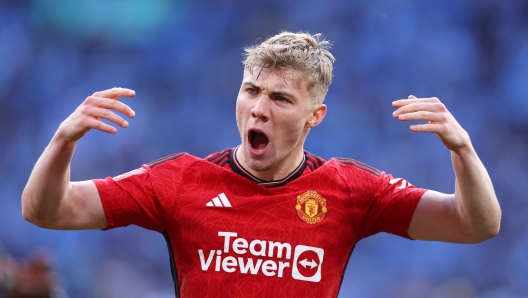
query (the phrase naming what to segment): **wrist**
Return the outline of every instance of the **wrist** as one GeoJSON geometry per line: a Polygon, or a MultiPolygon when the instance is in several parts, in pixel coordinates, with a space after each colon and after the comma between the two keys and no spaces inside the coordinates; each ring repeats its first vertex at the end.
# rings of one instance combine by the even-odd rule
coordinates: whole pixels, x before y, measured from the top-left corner
{"type": "Polygon", "coordinates": [[[467,157],[470,156],[477,154],[476,153],[473,146],[472,145],[471,141],[468,138],[468,141],[463,144],[455,149],[451,150],[453,155],[457,156],[461,158],[467,157]]]}
{"type": "Polygon", "coordinates": [[[72,140],[68,139],[66,135],[62,132],[60,128],[59,129],[55,134],[52,139],[50,145],[52,144],[60,148],[64,148],[75,147],[78,141],[79,140],[72,140]]]}
{"type": "Polygon", "coordinates": [[[61,144],[66,145],[76,145],[76,144],[79,139],[79,138],[72,136],[71,129],[68,128],[68,124],[66,123],[67,119],[65,122],[61,123],[53,138],[53,141],[55,141],[61,144]]]}
{"type": "Polygon", "coordinates": [[[448,148],[455,154],[460,155],[462,156],[470,153],[474,151],[471,140],[468,133],[465,131],[461,131],[463,132],[459,134],[459,142],[458,146],[454,146],[454,148],[448,148]]]}

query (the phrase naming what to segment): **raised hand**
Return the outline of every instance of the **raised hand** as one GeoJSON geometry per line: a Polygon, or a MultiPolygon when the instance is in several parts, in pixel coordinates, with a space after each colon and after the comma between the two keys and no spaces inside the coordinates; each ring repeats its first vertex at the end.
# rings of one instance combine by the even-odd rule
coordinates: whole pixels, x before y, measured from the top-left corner
{"type": "Polygon", "coordinates": [[[93,181],[70,182],[70,164],[78,140],[91,129],[96,129],[113,134],[117,132],[116,128],[103,122],[103,118],[124,128],[128,127],[128,122],[114,112],[118,112],[129,117],[134,117],[135,113],[131,108],[119,101],[120,97],[132,97],[136,94],[133,90],[122,88],[113,88],[108,90],[97,92],[88,97],[84,101],[67,119],[62,122],[57,131],[37,162],[29,178],[22,195],[22,213],[24,218],[38,226],[51,229],[104,229],[108,224],[97,189],[93,181]]]}
{"type": "Polygon", "coordinates": [[[128,122],[112,111],[119,112],[131,118],[135,116],[135,112],[125,104],[118,100],[122,97],[134,97],[135,91],[124,88],[113,88],[95,93],[91,96],[87,97],[84,101],[66,120],[61,123],[57,134],[66,140],[72,142],[78,140],[91,129],[95,129],[114,134],[118,131],[116,128],[100,120],[105,119],[118,125],[123,128],[128,127],[128,122]]]}
{"type": "Polygon", "coordinates": [[[397,110],[393,112],[393,116],[401,121],[420,120],[427,121],[427,124],[417,124],[409,126],[411,130],[417,132],[426,132],[435,133],[446,147],[455,152],[463,148],[470,146],[470,141],[468,133],[464,130],[445,106],[437,97],[427,98],[420,98],[410,95],[407,99],[396,100],[392,104],[397,110]]]}

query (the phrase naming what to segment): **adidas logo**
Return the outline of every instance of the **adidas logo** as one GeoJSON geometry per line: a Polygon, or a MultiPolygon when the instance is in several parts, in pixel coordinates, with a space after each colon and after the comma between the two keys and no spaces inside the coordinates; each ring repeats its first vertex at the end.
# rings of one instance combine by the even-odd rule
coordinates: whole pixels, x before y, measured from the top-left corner
{"type": "Polygon", "coordinates": [[[222,193],[217,196],[219,197],[214,197],[211,202],[206,203],[206,206],[209,207],[232,207],[228,199],[224,193],[222,193]]]}

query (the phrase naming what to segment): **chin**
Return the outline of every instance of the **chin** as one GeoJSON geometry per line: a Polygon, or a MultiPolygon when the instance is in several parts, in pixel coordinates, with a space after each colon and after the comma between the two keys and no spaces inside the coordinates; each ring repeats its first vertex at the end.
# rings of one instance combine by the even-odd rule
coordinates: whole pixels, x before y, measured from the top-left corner
{"type": "Polygon", "coordinates": [[[264,159],[255,159],[250,157],[246,155],[247,156],[244,156],[246,163],[251,170],[258,172],[262,172],[271,169],[272,165],[274,164],[272,160],[263,158],[264,159]]]}
{"type": "Polygon", "coordinates": [[[261,172],[269,170],[271,167],[272,162],[260,161],[253,161],[246,159],[246,163],[250,168],[252,170],[257,172],[261,172]]]}

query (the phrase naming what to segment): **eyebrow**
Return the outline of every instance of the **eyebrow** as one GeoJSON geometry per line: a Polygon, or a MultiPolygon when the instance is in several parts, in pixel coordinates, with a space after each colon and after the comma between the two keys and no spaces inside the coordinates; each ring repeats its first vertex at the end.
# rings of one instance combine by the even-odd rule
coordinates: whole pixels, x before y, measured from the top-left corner
{"type": "MultiPolygon", "coordinates": [[[[293,94],[283,91],[277,90],[279,91],[274,91],[270,93],[270,95],[275,96],[281,96],[288,97],[294,99],[298,99],[293,94]]],[[[261,90],[261,88],[257,85],[251,82],[245,82],[244,85],[249,85],[253,88],[259,90],[261,90]]]]}

